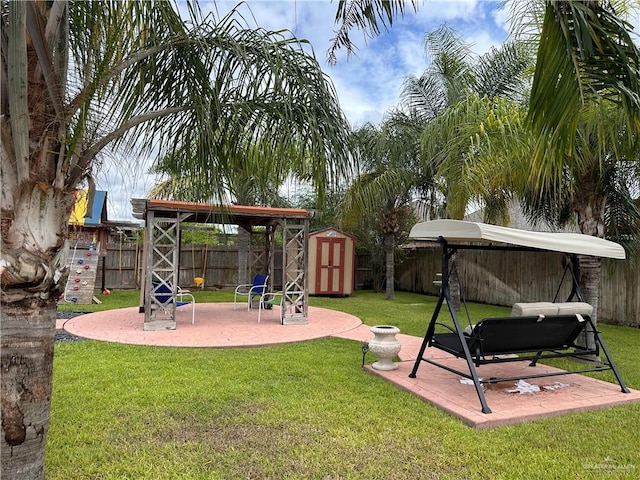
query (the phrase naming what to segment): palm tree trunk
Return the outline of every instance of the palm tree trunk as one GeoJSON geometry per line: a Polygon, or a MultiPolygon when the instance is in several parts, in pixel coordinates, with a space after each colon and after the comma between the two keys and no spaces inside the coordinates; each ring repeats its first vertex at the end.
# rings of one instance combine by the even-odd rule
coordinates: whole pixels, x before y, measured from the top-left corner
{"type": "MultiPolygon", "coordinates": [[[[580,231],[584,234],[604,238],[607,230],[603,220],[603,214],[605,201],[604,197],[596,193],[597,189],[592,174],[589,172],[578,179],[579,188],[574,201],[580,231]]],[[[578,256],[578,261],[580,272],[579,285],[585,302],[593,306],[592,321],[597,329],[597,317],[600,291],[601,269],[601,257],[578,256]]],[[[595,348],[593,333],[588,330],[577,339],[577,344],[589,348],[595,348]]],[[[591,360],[599,360],[597,356],[592,356],[591,360]]]]}
{"type": "Polygon", "coordinates": [[[395,261],[394,257],[395,245],[395,234],[387,234],[384,241],[385,245],[386,271],[386,300],[395,300],[394,286],[395,274],[395,261]]]}
{"type": "Polygon", "coordinates": [[[56,300],[41,300],[36,294],[17,303],[3,304],[1,325],[0,329],[2,342],[0,350],[2,374],[1,388],[2,414],[2,436],[0,443],[2,470],[2,478],[27,480],[44,478],[44,463],[46,440],[49,422],[55,335],[56,300]]]}
{"type": "MultiPolygon", "coordinates": [[[[1,291],[2,318],[0,323],[1,403],[2,432],[0,442],[2,479],[44,479],[44,460],[51,396],[55,331],[56,304],[67,278],[67,223],[73,199],[71,192],[58,189],[34,182],[25,182],[20,186],[11,183],[12,177],[2,176],[5,199],[2,212],[1,291]]],[[[3,155],[2,160],[3,168],[11,163],[3,155]]],[[[37,172],[46,179],[44,168],[37,172]]]]}
{"type": "Polygon", "coordinates": [[[450,307],[456,312],[460,312],[461,298],[460,280],[457,268],[457,260],[458,252],[452,254],[450,258],[448,267],[449,271],[449,292],[451,304],[450,307]]]}
{"type": "MultiPolygon", "coordinates": [[[[591,319],[595,327],[597,324],[597,315],[599,302],[601,271],[601,257],[579,256],[578,261],[580,272],[579,284],[584,301],[592,305],[593,311],[591,319]]],[[[594,334],[589,327],[580,336],[577,340],[578,345],[591,349],[595,348],[594,334]]],[[[591,360],[599,360],[598,356],[591,356],[591,360]]]]}

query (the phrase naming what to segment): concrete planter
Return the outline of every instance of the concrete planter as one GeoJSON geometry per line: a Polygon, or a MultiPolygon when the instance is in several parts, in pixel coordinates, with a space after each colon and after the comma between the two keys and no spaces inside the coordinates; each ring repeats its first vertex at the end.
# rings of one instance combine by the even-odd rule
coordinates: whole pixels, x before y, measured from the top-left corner
{"type": "Polygon", "coordinates": [[[379,325],[371,327],[371,331],[374,335],[373,339],[369,341],[369,350],[379,359],[371,365],[373,369],[380,370],[394,370],[398,368],[397,364],[392,361],[401,350],[401,344],[395,337],[400,331],[397,327],[389,325],[379,325]]]}

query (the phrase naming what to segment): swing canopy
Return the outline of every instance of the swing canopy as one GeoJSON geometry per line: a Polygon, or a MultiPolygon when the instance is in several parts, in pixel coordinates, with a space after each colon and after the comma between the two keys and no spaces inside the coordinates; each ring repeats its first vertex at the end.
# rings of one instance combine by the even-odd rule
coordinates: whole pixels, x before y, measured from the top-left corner
{"type": "Polygon", "coordinates": [[[443,239],[449,242],[476,242],[486,244],[506,244],[535,249],[616,259],[625,259],[625,251],[622,246],[614,242],[584,234],[530,231],[475,222],[445,219],[417,223],[411,230],[409,237],[413,240],[423,240],[430,241],[443,239]]]}

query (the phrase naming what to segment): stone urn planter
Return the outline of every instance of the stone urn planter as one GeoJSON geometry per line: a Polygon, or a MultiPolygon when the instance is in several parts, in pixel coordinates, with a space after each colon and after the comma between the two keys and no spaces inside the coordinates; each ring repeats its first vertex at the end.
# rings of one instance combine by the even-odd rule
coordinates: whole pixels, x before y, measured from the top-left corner
{"type": "Polygon", "coordinates": [[[401,350],[401,344],[395,337],[400,331],[397,327],[389,325],[379,325],[371,327],[371,331],[374,335],[374,339],[370,340],[368,345],[369,350],[379,359],[371,365],[373,369],[380,370],[394,370],[398,368],[397,364],[392,361],[401,350]]]}

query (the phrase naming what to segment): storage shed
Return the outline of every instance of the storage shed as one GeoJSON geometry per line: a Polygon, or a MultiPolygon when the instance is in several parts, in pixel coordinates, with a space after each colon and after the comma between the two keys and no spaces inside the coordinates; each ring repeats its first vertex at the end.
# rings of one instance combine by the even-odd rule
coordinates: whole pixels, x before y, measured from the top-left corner
{"type": "Polygon", "coordinates": [[[308,265],[309,282],[308,286],[310,295],[326,295],[347,296],[352,294],[354,289],[355,259],[355,242],[356,238],[335,228],[329,227],[309,234],[308,265]]]}

